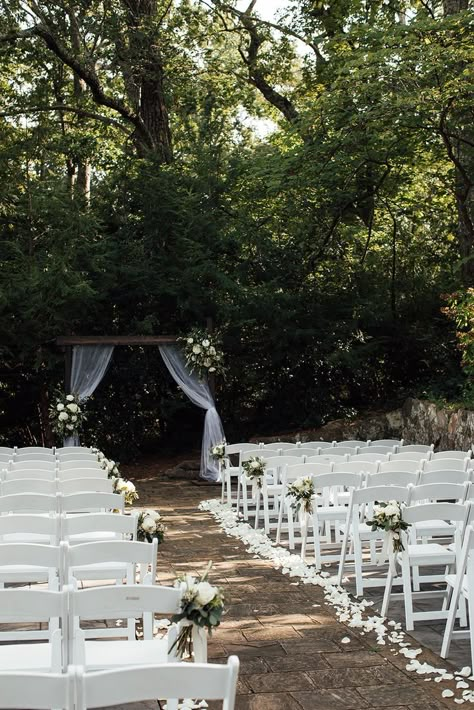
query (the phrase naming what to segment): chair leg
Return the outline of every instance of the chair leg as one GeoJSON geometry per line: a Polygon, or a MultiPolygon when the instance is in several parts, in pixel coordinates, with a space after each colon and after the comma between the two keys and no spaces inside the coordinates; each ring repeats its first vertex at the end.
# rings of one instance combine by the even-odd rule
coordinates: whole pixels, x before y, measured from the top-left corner
{"type": "Polygon", "coordinates": [[[270,530],[270,523],[269,506],[268,495],[263,496],[265,495],[262,494],[263,504],[264,526],[265,534],[269,536],[270,530]]]}
{"type": "MultiPolygon", "coordinates": [[[[337,578],[337,584],[340,586],[342,583],[342,579],[344,571],[345,563],[347,552],[347,547],[349,540],[349,536],[351,525],[347,520],[344,531],[343,540],[337,578]]],[[[352,539],[351,541],[351,548],[352,546],[352,539]]]]}
{"type": "Polygon", "coordinates": [[[388,616],[388,611],[393,583],[394,577],[390,568],[389,569],[385,586],[383,601],[381,609],[381,614],[384,618],[388,616]]]}
{"type": "Polygon", "coordinates": [[[293,512],[293,508],[288,503],[287,509],[288,527],[289,549],[294,551],[295,547],[294,524],[293,512]]]}
{"type": "Polygon", "coordinates": [[[300,555],[303,560],[305,559],[307,542],[309,521],[310,517],[306,512],[302,512],[301,517],[301,550],[300,555]]]}
{"type": "Polygon", "coordinates": [[[355,569],[356,587],[356,596],[363,596],[364,590],[362,570],[362,543],[359,535],[357,534],[353,536],[354,556],[355,569]]]}
{"type": "Polygon", "coordinates": [[[255,516],[255,520],[254,529],[258,529],[259,520],[260,514],[260,507],[261,493],[259,489],[257,489],[256,494],[256,499],[255,516]]]}
{"type": "Polygon", "coordinates": [[[246,480],[244,476],[241,480],[241,485],[243,504],[243,509],[244,521],[248,521],[249,516],[248,505],[248,488],[246,480]]]}
{"type": "Polygon", "coordinates": [[[280,502],[279,509],[277,529],[276,536],[276,543],[280,545],[281,536],[281,532],[283,520],[284,507],[287,504],[282,493],[282,498],[280,502]]]}
{"type": "Polygon", "coordinates": [[[410,631],[414,630],[413,605],[411,581],[411,571],[408,556],[403,554],[402,559],[402,569],[403,589],[405,612],[405,622],[406,630],[410,631]]]}
{"type": "Polygon", "coordinates": [[[313,514],[312,519],[313,534],[314,546],[314,553],[315,567],[317,571],[321,571],[321,547],[320,528],[319,521],[317,515],[313,514]]]}

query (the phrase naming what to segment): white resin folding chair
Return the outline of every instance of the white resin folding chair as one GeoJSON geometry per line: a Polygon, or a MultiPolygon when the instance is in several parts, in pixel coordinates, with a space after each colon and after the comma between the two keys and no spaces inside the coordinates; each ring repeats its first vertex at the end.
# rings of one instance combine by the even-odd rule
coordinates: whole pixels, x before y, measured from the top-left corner
{"type": "Polygon", "coordinates": [[[92,492],[113,493],[114,487],[113,481],[110,479],[102,477],[93,477],[87,476],[63,480],[59,480],[57,484],[58,491],[64,495],[79,493],[92,492]]]}
{"type": "Polygon", "coordinates": [[[42,454],[55,455],[55,448],[34,446],[29,446],[25,447],[15,447],[16,455],[35,454],[42,454]]]}
{"type": "Polygon", "coordinates": [[[84,479],[86,477],[108,479],[107,472],[103,469],[97,468],[93,468],[79,467],[81,468],[67,469],[63,469],[59,468],[56,474],[57,478],[61,481],[63,481],[80,478],[84,479]]]}
{"type": "Polygon", "coordinates": [[[335,446],[336,442],[318,441],[312,441],[308,442],[304,442],[304,448],[319,449],[323,449],[332,448],[335,446]]]}
{"type": "Polygon", "coordinates": [[[420,469],[424,460],[429,460],[429,454],[422,454],[415,452],[401,452],[394,454],[389,454],[389,462],[397,462],[406,461],[417,464],[420,469]]]}
{"type": "Polygon", "coordinates": [[[85,492],[81,493],[75,493],[58,496],[60,511],[62,513],[106,512],[113,512],[115,509],[122,513],[124,512],[125,500],[123,495],[115,493],[91,492],[85,492]]]}
{"type": "Polygon", "coordinates": [[[335,446],[338,447],[346,447],[355,448],[366,447],[368,443],[367,440],[341,440],[343,441],[339,441],[335,442],[335,446]]]}
{"type": "Polygon", "coordinates": [[[345,462],[349,460],[349,455],[333,454],[331,449],[333,448],[321,450],[317,455],[310,457],[306,457],[305,463],[328,462],[332,462],[336,464],[345,462]]]}
{"type": "Polygon", "coordinates": [[[462,548],[455,575],[451,574],[446,575],[446,582],[451,593],[449,608],[440,655],[443,659],[448,657],[452,640],[458,638],[469,638],[471,651],[471,668],[474,668],[474,529],[472,525],[468,525],[465,531],[462,548]],[[455,621],[458,616],[463,620],[466,601],[468,606],[469,618],[469,629],[454,630],[455,621]]]}
{"type": "Polygon", "coordinates": [[[75,451],[65,452],[57,452],[56,455],[57,458],[60,463],[65,463],[70,461],[91,462],[98,462],[98,458],[96,454],[86,451],[76,450],[75,451]]]}
{"type": "Polygon", "coordinates": [[[232,478],[239,479],[241,471],[241,455],[247,451],[253,451],[258,448],[258,445],[248,442],[243,442],[234,444],[225,444],[225,458],[223,469],[221,465],[221,503],[226,498],[228,504],[232,504],[232,478]],[[238,459],[234,464],[231,459],[238,459]]]}
{"type": "Polygon", "coordinates": [[[356,455],[353,459],[347,462],[338,463],[334,463],[334,471],[352,473],[362,473],[364,477],[370,473],[376,473],[379,469],[380,461],[370,461],[360,460],[356,455]]]}
{"type": "Polygon", "coordinates": [[[380,462],[379,472],[403,472],[418,473],[421,469],[421,465],[419,461],[395,460],[391,461],[393,460],[380,462]]]}
{"type": "Polygon", "coordinates": [[[335,465],[331,462],[322,460],[319,456],[313,458],[312,462],[298,463],[294,462],[288,465],[283,470],[282,479],[282,489],[277,528],[276,539],[278,545],[281,539],[281,534],[284,528],[288,533],[289,547],[292,551],[295,547],[295,531],[299,526],[296,522],[292,502],[287,496],[288,486],[301,477],[313,477],[314,475],[330,473],[335,465]],[[282,520],[286,517],[286,525],[282,520]]]}
{"type": "Polygon", "coordinates": [[[449,450],[437,452],[432,454],[431,460],[438,461],[436,460],[447,459],[451,460],[454,459],[461,459],[459,460],[470,459],[472,456],[472,451],[470,448],[468,451],[454,450],[449,450]]]}
{"type": "Polygon", "coordinates": [[[286,448],[281,451],[281,456],[298,456],[299,458],[306,457],[310,457],[314,456],[314,449],[307,447],[298,447],[297,446],[290,448],[286,448]]]}
{"type": "Polygon", "coordinates": [[[194,664],[168,663],[165,669],[155,666],[147,666],[109,671],[81,673],[77,677],[78,688],[76,698],[76,710],[85,710],[110,706],[120,706],[134,702],[160,699],[165,700],[168,710],[178,710],[178,699],[195,698],[214,701],[222,700],[221,710],[234,710],[239,666],[239,659],[235,656],[229,656],[226,665],[214,664],[194,664]]]}
{"type": "Polygon", "coordinates": [[[28,493],[38,493],[53,496],[57,494],[57,483],[55,479],[51,480],[47,480],[38,478],[25,478],[13,478],[9,480],[3,480],[0,484],[0,493],[2,496],[15,494],[28,493]]]}
{"type": "Polygon", "coordinates": [[[422,470],[421,469],[418,484],[452,483],[463,484],[463,483],[472,481],[472,472],[470,469],[466,470],[447,470],[441,469],[430,471],[422,470]]]}
{"type": "Polygon", "coordinates": [[[137,535],[138,513],[134,511],[129,515],[121,515],[114,513],[79,513],[67,515],[63,514],[60,518],[61,537],[71,545],[93,542],[119,540],[136,540],[137,535]]]}
{"type": "Polygon", "coordinates": [[[66,673],[37,673],[17,671],[0,671],[0,708],[9,710],[27,708],[31,710],[50,710],[54,707],[58,710],[74,710],[74,685],[75,675],[72,669],[66,673]]]}
{"type": "Polygon", "coordinates": [[[168,627],[168,632],[161,638],[153,638],[154,613],[164,616],[177,613],[180,609],[181,589],[144,584],[134,584],[91,588],[83,590],[68,589],[69,599],[69,660],[75,665],[84,665],[87,671],[117,668],[124,668],[128,666],[162,664],[177,659],[176,642],[178,630],[175,624],[168,627]],[[130,634],[128,624],[123,625],[123,640],[91,640],[86,638],[84,630],[80,624],[85,621],[133,619],[143,618],[143,640],[136,640],[134,633],[130,634]]]}
{"type": "Polygon", "coordinates": [[[423,471],[454,470],[459,470],[466,471],[469,469],[470,459],[466,458],[462,459],[454,459],[441,458],[443,459],[428,460],[430,461],[424,460],[422,469],[423,471]]]}
{"type": "Polygon", "coordinates": [[[312,541],[308,537],[308,524],[312,526],[315,564],[316,569],[320,570],[323,563],[339,561],[341,553],[340,548],[342,542],[340,532],[347,519],[347,494],[350,500],[353,491],[361,487],[363,482],[363,473],[340,472],[335,468],[333,472],[326,474],[322,474],[312,477],[315,488],[315,495],[312,502],[313,508],[312,515],[306,515],[307,523],[303,528],[302,537],[302,546],[301,557],[305,557],[307,541],[312,541]],[[332,548],[332,553],[322,555],[322,548],[332,548]],[[325,541],[322,540],[324,531],[325,541]],[[338,548],[335,553],[334,547],[338,548]]]}
{"type": "Polygon", "coordinates": [[[45,452],[46,453],[24,453],[18,452],[15,457],[15,462],[20,464],[21,463],[48,463],[56,465],[56,458],[54,454],[45,452]]]}
{"type": "Polygon", "coordinates": [[[367,475],[366,482],[366,487],[381,486],[387,486],[394,485],[404,487],[410,485],[414,486],[418,483],[419,471],[405,471],[389,470],[387,471],[381,471],[367,475]]]}
{"type": "Polygon", "coordinates": [[[35,514],[13,513],[14,514],[0,515],[0,543],[9,542],[25,542],[50,545],[59,545],[60,537],[60,517],[55,514],[46,515],[42,514],[35,514]]]}
{"type": "Polygon", "coordinates": [[[266,534],[269,534],[271,527],[278,528],[277,523],[272,524],[270,520],[271,517],[279,518],[279,508],[281,499],[283,492],[283,477],[285,468],[305,460],[296,455],[287,455],[289,454],[266,458],[266,474],[262,477],[261,488],[255,487],[254,492],[256,501],[255,510],[255,528],[258,529],[261,508],[263,509],[264,527],[266,534]]]}
{"type": "Polygon", "coordinates": [[[56,455],[59,457],[63,456],[64,454],[75,453],[79,452],[80,453],[93,453],[91,447],[77,446],[64,446],[62,447],[56,447],[55,450],[56,455]]]}
{"type": "Polygon", "coordinates": [[[358,452],[359,455],[373,454],[386,455],[393,453],[396,453],[396,446],[380,445],[373,445],[371,444],[364,447],[361,447],[358,452]]]}
{"type": "Polygon", "coordinates": [[[0,446],[0,456],[7,456],[11,459],[15,455],[16,451],[16,447],[10,447],[0,446]]]}
{"type": "Polygon", "coordinates": [[[349,457],[349,461],[356,461],[360,463],[364,461],[365,462],[378,462],[382,463],[388,461],[388,454],[370,453],[366,453],[362,454],[360,453],[357,455],[349,457]]]}
{"type": "Polygon", "coordinates": [[[49,589],[55,591],[60,588],[62,572],[64,564],[63,560],[67,544],[62,543],[58,546],[32,543],[11,543],[0,543],[0,588],[4,588],[4,584],[18,584],[47,583],[49,589]]]}
{"type": "Polygon", "coordinates": [[[399,446],[398,453],[418,453],[422,454],[423,458],[429,459],[434,449],[434,444],[428,445],[420,445],[417,444],[413,445],[407,445],[399,446]]]}
{"type": "MultiPolygon", "coordinates": [[[[451,573],[455,570],[456,562],[460,557],[462,531],[464,530],[469,511],[469,505],[465,503],[429,503],[406,507],[403,512],[403,519],[410,526],[406,532],[402,532],[402,542],[404,549],[396,555],[401,567],[401,578],[397,579],[403,583],[403,594],[405,610],[405,623],[407,631],[412,631],[416,621],[446,619],[448,614],[447,609],[423,611],[413,611],[413,599],[439,595],[440,591],[418,592],[412,592],[412,568],[417,568],[437,566],[448,568],[451,573]],[[421,534],[419,530],[421,522],[432,520],[449,520],[456,525],[454,550],[435,542],[426,543],[420,542],[421,534]]],[[[392,587],[396,580],[391,565],[387,578],[381,614],[387,616],[392,587]]],[[[433,576],[420,577],[421,581],[432,581],[433,576]]],[[[445,597],[447,592],[441,592],[445,597]]]]}
{"type": "Polygon", "coordinates": [[[46,472],[50,474],[55,472],[57,468],[57,464],[56,461],[14,461],[9,464],[7,471],[10,472],[15,472],[30,471],[30,477],[32,474],[44,477],[45,473],[46,472]]]}
{"type": "Polygon", "coordinates": [[[406,504],[410,499],[410,487],[391,485],[389,486],[373,486],[352,491],[347,513],[337,581],[341,585],[346,564],[348,544],[351,543],[354,553],[354,566],[357,596],[362,596],[365,587],[376,587],[383,586],[386,581],[376,577],[365,576],[376,570],[375,545],[383,540],[385,536],[383,531],[379,530],[372,531],[371,527],[364,520],[372,518],[373,505],[378,502],[396,501],[400,504],[406,504]],[[370,546],[370,558],[368,564],[364,563],[362,547],[364,543],[370,546]]]}
{"type": "MultiPolygon", "coordinates": [[[[0,593],[0,625],[7,624],[8,630],[0,630],[0,668],[4,671],[15,670],[45,672],[60,672],[65,665],[65,640],[64,631],[67,627],[67,602],[65,593],[58,591],[23,589],[2,589],[0,593]],[[48,628],[44,630],[24,630],[24,624],[48,623],[48,628]],[[12,625],[19,625],[20,629],[11,629],[12,625]]],[[[0,685],[0,697],[3,690],[0,685]]]]}
{"type": "Polygon", "coordinates": [[[342,446],[336,445],[328,452],[332,457],[336,455],[341,456],[353,456],[359,454],[359,448],[357,447],[342,446]]]}
{"type": "Polygon", "coordinates": [[[403,446],[404,440],[402,439],[380,439],[376,440],[368,440],[368,445],[371,446],[399,447],[403,446]]]}
{"type": "Polygon", "coordinates": [[[59,512],[59,495],[50,495],[29,493],[11,494],[10,495],[0,496],[0,514],[13,513],[55,513],[59,512]]]}
{"type": "MultiPolygon", "coordinates": [[[[237,500],[237,512],[239,512],[242,504],[244,520],[248,520],[249,514],[249,505],[256,506],[258,497],[253,495],[249,496],[249,491],[255,491],[255,488],[247,478],[241,464],[252,458],[257,457],[266,461],[277,457],[277,452],[274,450],[254,449],[240,453],[240,474],[238,479],[237,500]]],[[[267,479],[270,484],[275,482],[272,473],[266,473],[267,479]]],[[[295,457],[296,462],[300,461],[299,457],[295,457]]]]}
{"type": "Polygon", "coordinates": [[[13,460],[13,456],[12,455],[4,454],[0,454],[0,467],[4,468],[8,468],[9,464],[14,461],[13,460]]]}

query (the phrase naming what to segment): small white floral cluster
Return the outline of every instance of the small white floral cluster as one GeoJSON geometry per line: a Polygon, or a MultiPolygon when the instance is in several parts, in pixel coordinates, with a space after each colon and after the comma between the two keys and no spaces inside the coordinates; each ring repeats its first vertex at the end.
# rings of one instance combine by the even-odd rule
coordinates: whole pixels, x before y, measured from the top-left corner
{"type": "Polygon", "coordinates": [[[114,460],[108,459],[102,451],[96,448],[92,448],[91,451],[96,454],[102,469],[107,470],[107,477],[112,480],[115,493],[124,494],[126,505],[132,505],[139,497],[134,484],[130,481],[121,477],[119,470],[118,465],[114,460]]]}
{"type": "Polygon", "coordinates": [[[399,501],[393,500],[386,503],[385,502],[373,504],[373,515],[372,519],[367,519],[367,524],[371,527],[372,531],[381,530],[391,534],[393,546],[393,552],[401,552],[404,548],[401,538],[401,532],[407,529],[409,525],[402,519],[402,511],[399,501]]]}
{"type": "Polygon", "coordinates": [[[225,454],[225,450],[226,442],[225,441],[211,447],[209,452],[211,457],[217,461],[222,461],[226,458],[225,454]]]}
{"type": "Polygon", "coordinates": [[[160,513],[151,509],[147,509],[139,514],[137,529],[137,534],[138,540],[150,542],[156,537],[160,543],[163,542],[164,538],[165,527],[161,519],[160,513]]]}
{"type": "Polygon", "coordinates": [[[293,499],[292,507],[297,511],[302,508],[305,513],[312,514],[312,499],[315,493],[315,489],[313,480],[311,476],[297,478],[293,483],[288,485],[287,495],[293,499]]]}
{"type": "MultiPolygon", "coordinates": [[[[377,645],[383,646],[387,644],[398,647],[398,653],[409,660],[405,670],[415,672],[419,675],[433,675],[435,683],[456,680],[456,689],[462,690],[461,697],[454,697],[455,693],[452,689],[444,689],[441,694],[444,698],[453,698],[456,704],[474,703],[474,692],[467,680],[474,681],[469,665],[452,674],[444,668],[437,668],[425,662],[418,661],[416,657],[422,653],[422,649],[415,649],[407,641],[400,623],[382,617],[377,614],[368,615],[368,610],[374,605],[371,601],[355,599],[326,572],[318,573],[313,566],[307,565],[301,557],[274,543],[263,531],[255,530],[246,523],[242,522],[230,506],[216,499],[204,501],[199,506],[200,510],[210,512],[228,536],[241,540],[247,547],[249,553],[268,560],[278,569],[290,577],[299,578],[302,583],[323,587],[326,603],[334,608],[338,620],[359,631],[362,636],[374,632],[377,645]]],[[[341,643],[350,643],[350,637],[341,638],[341,643]]]]}
{"type": "Polygon", "coordinates": [[[118,465],[115,461],[107,458],[103,452],[96,448],[92,448],[92,453],[95,453],[100,464],[102,469],[107,471],[108,478],[116,477],[120,477],[118,465]]]}
{"type": "Polygon", "coordinates": [[[72,394],[58,396],[54,404],[50,407],[49,414],[52,424],[53,429],[60,437],[71,436],[77,434],[85,417],[81,409],[78,398],[72,394]]]}
{"type": "Polygon", "coordinates": [[[247,478],[253,482],[260,488],[262,487],[262,479],[265,472],[266,466],[266,462],[263,458],[257,457],[252,457],[242,463],[242,467],[244,471],[247,478]]]}
{"type": "Polygon", "coordinates": [[[191,575],[186,575],[177,579],[176,586],[180,587],[182,594],[183,604],[192,602],[194,607],[200,607],[202,608],[214,600],[219,605],[223,605],[223,597],[219,588],[210,584],[208,581],[200,581],[191,575]]]}
{"type": "Polygon", "coordinates": [[[221,374],[224,372],[224,359],[219,337],[206,331],[198,329],[194,329],[189,333],[187,337],[178,339],[182,343],[187,366],[188,366],[191,372],[197,371],[199,377],[202,378],[212,373],[221,374]]]}

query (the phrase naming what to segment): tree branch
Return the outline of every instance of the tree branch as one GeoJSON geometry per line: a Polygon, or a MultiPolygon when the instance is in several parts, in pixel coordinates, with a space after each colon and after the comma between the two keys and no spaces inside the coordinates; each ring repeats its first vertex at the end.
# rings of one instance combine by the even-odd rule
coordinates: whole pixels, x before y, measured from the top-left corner
{"type": "Polygon", "coordinates": [[[15,109],[8,111],[0,112],[0,117],[2,118],[19,115],[24,115],[32,113],[43,112],[61,111],[74,113],[80,116],[97,120],[107,125],[111,125],[128,134],[129,132],[125,126],[116,120],[97,113],[76,107],[60,104],[55,104],[57,105],[31,107],[23,109],[15,109]]]}

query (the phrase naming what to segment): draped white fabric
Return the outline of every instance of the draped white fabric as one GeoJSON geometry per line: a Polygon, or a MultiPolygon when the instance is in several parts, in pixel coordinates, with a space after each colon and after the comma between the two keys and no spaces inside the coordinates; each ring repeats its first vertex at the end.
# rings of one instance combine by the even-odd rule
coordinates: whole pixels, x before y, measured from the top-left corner
{"type": "MultiPolygon", "coordinates": [[[[107,345],[81,345],[79,346],[74,346],[72,356],[71,378],[69,390],[77,396],[80,402],[92,395],[103,378],[110,362],[114,347],[107,345]]],[[[79,446],[79,437],[76,435],[71,437],[67,437],[64,441],[64,446],[79,446]]]]}
{"type": "Polygon", "coordinates": [[[210,457],[209,452],[211,447],[225,440],[221,419],[215,407],[215,403],[207,383],[199,380],[195,373],[190,373],[185,363],[184,358],[180,351],[173,346],[163,345],[159,347],[164,363],[177,384],[193,403],[206,411],[202,444],[200,477],[209,481],[217,481],[219,477],[218,467],[215,461],[210,457]]]}

